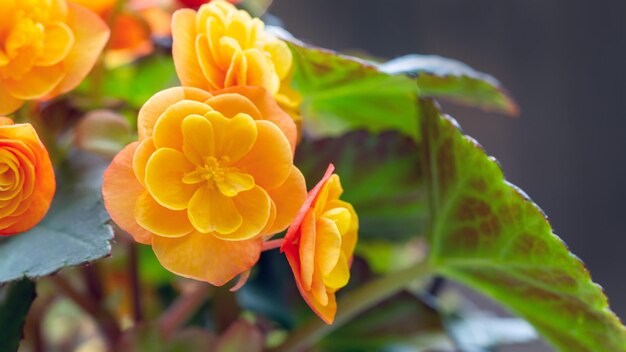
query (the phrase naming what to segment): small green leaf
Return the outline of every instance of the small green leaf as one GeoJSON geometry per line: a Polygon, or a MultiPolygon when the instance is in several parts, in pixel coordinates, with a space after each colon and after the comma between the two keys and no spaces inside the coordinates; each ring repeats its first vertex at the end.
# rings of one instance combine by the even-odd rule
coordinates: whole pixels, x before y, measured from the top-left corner
{"type": "Polygon", "coordinates": [[[178,81],[176,75],[172,57],[170,55],[156,54],[141,59],[131,64],[125,65],[111,70],[107,72],[103,79],[103,95],[110,97],[121,99],[136,108],[140,108],[151,96],[163,89],[176,85],[178,81]]]}
{"type": "Polygon", "coordinates": [[[35,288],[35,283],[27,279],[23,279],[12,284],[5,288],[6,292],[5,298],[0,303],[0,351],[6,352],[17,351],[23,334],[23,329],[26,317],[32,303],[36,297],[35,288]]]}
{"type": "Polygon", "coordinates": [[[308,47],[276,29],[272,30],[286,39],[292,51],[294,60],[294,71],[292,85],[302,96],[303,100],[301,110],[305,130],[315,136],[337,136],[354,129],[365,129],[375,132],[390,130],[399,131],[416,139],[419,135],[419,126],[417,119],[416,96],[418,92],[417,84],[408,77],[383,73],[375,66],[357,58],[343,55],[324,49],[308,47]]]}
{"type": "Polygon", "coordinates": [[[389,61],[378,66],[381,71],[391,74],[403,74],[416,77],[421,97],[434,97],[446,99],[459,103],[480,108],[489,111],[499,112],[514,116],[518,114],[518,107],[514,101],[495,78],[487,74],[479,72],[459,61],[436,56],[422,55],[407,55],[389,61]]]}
{"type": "Polygon", "coordinates": [[[458,129],[455,120],[441,115],[433,104],[426,101],[423,105],[424,152],[429,168],[428,181],[430,185],[431,227],[429,236],[431,265],[441,274],[465,284],[504,304],[529,322],[559,351],[576,351],[613,352],[626,350],[626,330],[609,307],[601,288],[591,281],[589,273],[579,259],[569,252],[566,246],[553,232],[544,214],[522,191],[505,181],[501,170],[493,158],[487,156],[482,148],[472,139],[463,135],[458,129]]]}
{"type": "Polygon", "coordinates": [[[343,199],[352,203],[359,216],[361,238],[383,238],[387,240],[407,239],[424,233],[424,225],[427,214],[427,195],[425,191],[418,150],[413,140],[398,133],[385,133],[377,136],[360,131],[348,133],[340,138],[329,138],[312,141],[306,138],[298,148],[296,154],[296,163],[309,182],[309,189],[319,180],[329,163],[333,163],[344,187],[343,199]]]}
{"type": "Polygon", "coordinates": [[[41,223],[30,231],[7,238],[0,243],[0,283],[18,279],[22,277],[35,278],[51,274],[65,267],[87,263],[109,255],[111,251],[110,241],[113,237],[112,228],[108,225],[109,217],[104,207],[101,196],[101,184],[102,174],[106,164],[101,158],[83,153],[75,153],[56,171],[57,183],[56,194],[48,213],[41,223]]]}

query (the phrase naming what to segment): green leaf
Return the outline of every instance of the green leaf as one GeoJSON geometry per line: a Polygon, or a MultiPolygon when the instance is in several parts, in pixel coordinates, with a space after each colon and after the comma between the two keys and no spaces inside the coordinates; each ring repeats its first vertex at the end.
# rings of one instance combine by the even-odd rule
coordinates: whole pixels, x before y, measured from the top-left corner
{"type": "Polygon", "coordinates": [[[466,105],[473,106],[489,111],[499,112],[514,116],[518,114],[518,108],[516,104],[499,82],[493,77],[487,74],[479,72],[459,61],[438,56],[422,55],[407,55],[389,61],[378,66],[381,71],[391,74],[404,74],[416,77],[421,97],[434,97],[446,99],[466,105]]]}
{"type": "Polygon", "coordinates": [[[411,294],[406,292],[401,292],[360,314],[348,324],[341,327],[331,333],[319,343],[318,347],[325,351],[358,351],[391,350],[391,346],[397,347],[401,350],[414,350],[429,347],[425,350],[435,350],[435,346],[440,347],[451,347],[451,342],[444,333],[444,327],[438,313],[411,294]]]}
{"type": "Polygon", "coordinates": [[[75,152],[56,172],[57,182],[57,191],[47,216],[34,228],[30,231],[7,238],[0,243],[0,283],[18,279],[22,277],[35,278],[51,274],[64,267],[87,263],[109,255],[111,251],[110,241],[113,237],[112,229],[108,224],[109,218],[101,198],[101,179],[106,163],[99,157],[75,152]]]}
{"type": "Polygon", "coordinates": [[[19,346],[27,313],[36,296],[35,287],[35,283],[27,279],[23,279],[6,287],[6,296],[0,303],[0,351],[6,352],[17,351],[19,346]]]}
{"type": "Polygon", "coordinates": [[[103,95],[110,97],[121,99],[136,108],[140,108],[152,95],[166,88],[176,85],[178,81],[176,75],[172,57],[170,55],[156,54],[141,59],[128,65],[125,65],[111,70],[104,76],[102,84],[103,95]]]}
{"type": "Polygon", "coordinates": [[[333,163],[344,187],[343,199],[352,203],[360,217],[360,238],[382,238],[389,240],[408,239],[425,232],[423,225],[428,214],[427,207],[427,194],[425,190],[418,149],[412,140],[398,133],[385,133],[377,136],[361,131],[348,133],[340,138],[329,138],[313,141],[304,138],[296,153],[296,163],[309,182],[309,188],[313,187],[322,176],[329,163],[333,163]]]}
{"type": "Polygon", "coordinates": [[[273,32],[277,33],[288,42],[293,54],[294,66],[292,85],[302,96],[301,112],[305,130],[315,136],[336,136],[355,129],[366,129],[373,132],[389,130],[399,131],[416,139],[419,135],[419,126],[417,122],[416,96],[419,90],[416,83],[408,77],[383,73],[375,66],[357,58],[343,55],[324,49],[305,46],[283,32],[273,28],[273,32]]]}
{"type": "Polygon", "coordinates": [[[579,259],[569,252],[565,245],[553,232],[543,212],[519,189],[505,181],[501,169],[493,158],[487,156],[482,148],[472,139],[463,135],[452,118],[440,115],[432,103],[425,102],[423,118],[424,150],[429,169],[431,215],[430,246],[430,262],[439,273],[469,286],[502,303],[532,324],[553,346],[562,351],[626,351],[626,330],[609,307],[601,288],[591,281],[589,273],[579,259]]]}

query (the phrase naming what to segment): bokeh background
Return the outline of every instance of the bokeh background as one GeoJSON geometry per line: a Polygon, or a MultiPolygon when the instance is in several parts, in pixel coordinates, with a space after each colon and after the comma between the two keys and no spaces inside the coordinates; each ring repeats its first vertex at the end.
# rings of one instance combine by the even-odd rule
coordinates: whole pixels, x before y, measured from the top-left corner
{"type": "Polygon", "coordinates": [[[289,31],[310,43],[338,50],[362,49],[375,56],[389,58],[411,53],[435,54],[458,59],[481,71],[489,73],[500,80],[518,102],[522,112],[517,119],[451,105],[444,105],[445,110],[459,121],[466,133],[474,137],[499,160],[508,179],[526,191],[547,213],[555,230],[587,265],[594,280],[604,287],[613,309],[622,319],[626,319],[626,218],[624,201],[626,197],[626,8],[626,2],[611,0],[581,1],[416,0],[274,0],[271,13],[281,18],[289,31]]]}

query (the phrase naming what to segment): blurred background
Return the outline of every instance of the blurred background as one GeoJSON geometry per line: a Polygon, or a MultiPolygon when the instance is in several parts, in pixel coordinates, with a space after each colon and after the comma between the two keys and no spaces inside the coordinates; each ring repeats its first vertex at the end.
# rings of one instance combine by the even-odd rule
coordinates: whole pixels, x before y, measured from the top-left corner
{"type": "Polygon", "coordinates": [[[274,0],[271,13],[281,18],[289,31],[309,43],[342,51],[361,49],[374,56],[389,58],[411,53],[435,54],[460,60],[499,79],[518,102],[522,112],[517,119],[451,105],[444,105],[444,110],[458,120],[466,133],[474,137],[499,160],[508,180],[524,189],[547,213],[556,232],[587,265],[595,281],[604,287],[612,308],[622,319],[626,318],[626,281],[623,274],[626,263],[626,221],[624,200],[626,196],[626,116],[626,2],[608,0],[567,2],[563,1],[429,0],[274,0]]]}

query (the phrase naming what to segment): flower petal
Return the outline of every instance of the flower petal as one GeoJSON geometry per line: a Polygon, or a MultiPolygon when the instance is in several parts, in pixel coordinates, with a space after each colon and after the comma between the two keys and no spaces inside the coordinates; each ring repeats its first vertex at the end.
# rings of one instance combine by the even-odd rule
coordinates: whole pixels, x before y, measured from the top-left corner
{"type": "Polygon", "coordinates": [[[71,30],[65,23],[57,22],[46,26],[45,33],[43,55],[35,61],[35,65],[40,66],[51,66],[56,64],[65,58],[74,44],[74,35],[71,30]]]}
{"type": "Polygon", "coordinates": [[[243,114],[239,114],[230,119],[225,117],[220,113],[216,112],[212,112],[205,115],[213,126],[215,145],[215,157],[219,158],[227,157],[232,164],[238,161],[250,151],[257,140],[257,126],[254,121],[249,115],[243,114]]]}
{"type": "Polygon", "coordinates": [[[0,82],[0,115],[7,115],[15,111],[21,107],[24,102],[24,100],[16,97],[9,93],[5,87],[3,82],[0,82]]]}
{"type": "Polygon", "coordinates": [[[190,115],[184,119],[182,123],[183,145],[183,152],[188,159],[197,165],[203,165],[203,157],[212,156],[215,154],[214,132],[212,124],[203,116],[195,115],[190,115]]]}
{"type": "Polygon", "coordinates": [[[245,156],[234,165],[238,167],[243,171],[252,175],[255,179],[256,184],[266,189],[273,189],[284,183],[291,171],[292,162],[293,158],[290,145],[282,131],[275,125],[268,121],[255,121],[258,132],[256,142],[245,156]]]}
{"type": "Polygon", "coordinates": [[[196,49],[196,12],[189,9],[182,9],[175,12],[172,18],[172,30],[173,44],[172,53],[177,74],[183,85],[200,88],[206,90],[211,90],[208,82],[199,64],[196,49]]]}
{"type": "Polygon", "coordinates": [[[299,292],[309,306],[325,323],[329,324],[333,323],[337,308],[336,299],[334,294],[328,294],[328,303],[324,306],[317,301],[309,290],[305,289],[301,280],[300,275],[301,269],[296,247],[290,244],[285,251],[286,256],[292,270],[299,292]]]}
{"type": "Polygon", "coordinates": [[[247,49],[244,53],[247,65],[246,70],[246,85],[263,87],[268,90],[271,94],[275,94],[278,92],[280,85],[280,81],[275,69],[274,65],[266,54],[257,49],[247,49]]]}
{"type": "MultiPolygon", "coordinates": [[[[247,114],[255,120],[259,120],[263,119],[261,113],[252,101],[251,101],[246,97],[236,93],[215,93],[215,96],[205,102],[226,117],[231,118],[241,113],[247,114]]],[[[236,88],[229,88],[230,92],[236,88]]],[[[220,91],[225,92],[225,90],[220,91]]]]}
{"type": "Polygon", "coordinates": [[[232,102],[228,99],[223,98],[238,94],[246,97],[260,114],[256,115],[250,112],[251,108],[242,106],[238,103],[237,108],[253,117],[256,121],[261,119],[270,121],[277,125],[283,132],[286,136],[294,152],[297,141],[297,128],[295,123],[289,114],[282,110],[272,95],[265,89],[261,87],[245,86],[238,86],[225,89],[213,93],[215,97],[206,102],[224,114],[225,116],[234,115],[235,113],[226,110],[221,107],[233,106],[232,102]]]}
{"type": "Polygon", "coordinates": [[[6,89],[10,94],[19,99],[28,100],[35,99],[39,99],[51,93],[64,77],[66,73],[63,64],[57,64],[57,65],[45,67],[34,67],[22,76],[19,80],[13,79],[5,79],[4,84],[6,89]]]}
{"type": "Polygon", "coordinates": [[[226,240],[235,241],[239,241],[257,237],[261,235],[269,220],[271,209],[271,201],[268,195],[262,188],[256,186],[248,191],[241,192],[236,196],[232,198],[239,214],[242,218],[241,226],[235,231],[227,234],[215,233],[214,235],[226,240]]]}
{"type": "Polygon", "coordinates": [[[243,191],[247,191],[251,189],[255,186],[254,178],[248,174],[234,171],[230,171],[225,174],[224,178],[224,182],[216,182],[216,184],[221,193],[229,197],[234,197],[239,193],[243,191]]]}
{"type": "Polygon", "coordinates": [[[160,204],[168,209],[177,210],[186,209],[197,188],[196,186],[183,183],[183,178],[185,174],[194,170],[194,165],[188,161],[182,153],[176,150],[168,148],[162,148],[155,151],[150,158],[146,166],[145,184],[147,189],[155,200],[160,204]]]}
{"type": "Polygon", "coordinates": [[[49,96],[54,96],[65,93],[75,88],[85,77],[93,67],[108,40],[110,34],[110,30],[101,18],[92,12],[81,6],[68,2],[68,15],[66,24],[68,25],[74,35],[74,45],[63,61],[67,73],[49,96]]]}
{"type": "Polygon", "coordinates": [[[262,238],[243,241],[224,241],[210,234],[205,234],[193,231],[191,234],[177,238],[170,238],[154,236],[152,241],[153,249],[158,259],[165,268],[181,276],[207,282],[217,286],[222,286],[239,274],[251,268],[258,260],[262,247],[262,238]]]}
{"type": "Polygon", "coordinates": [[[183,100],[189,100],[199,102],[203,102],[212,97],[211,94],[200,89],[188,87],[174,87],[159,92],[152,96],[143,106],[139,111],[137,123],[139,137],[139,141],[152,136],[157,119],[172,105],[183,100]]]}
{"type": "Polygon", "coordinates": [[[346,286],[349,280],[350,276],[349,262],[344,253],[342,252],[336,266],[329,273],[324,276],[324,282],[327,287],[333,290],[336,290],[346,286]]]}
{"type": "MultiPolygon", "coordinates": [[[[185,58],[188,62],[193,61],[197,65],[199,64],[203,77],[201,83],[195,84],[196,83],[186,84],[196,87],[203,87],[208,90],[220,89],[224,84],[225,76],[224,72],[220,70],[217,63],[215,63],[209,47],[208,37],[204,34],[199,34],[195,40],[195,44],[196,56],[185,58]]],[[[193,66],[195,65],[191,64],[189,65],[193,66]]]]}
{"type": "Polygon", "coordinates": [[[148,161],[151,156],[156,150],[152,138],[147,138],[142,141],[138,146],[133,157],[132,164],[133,170],[138,181],[143,185],[145,185],[145,181],[146,167],[148,161]]]}
{"type": "Polygon", "coordinates": [[[152,234],[139,225],[135,219],[134,213],[136,201],[144,190],[143,186],[139,183],[133,171],[132,164],[132,160],[139,143],[135,142],[130,144],[117,154],[109,166],[104,173],[102,189],[104,204],[112,219],[117,225],[132,236],[136,242],[150,245],[152,234]]]}
{"type": "Polygon", "coordinates": [[[188,215],[189,219],[198,232],[205,233],[218,232],[214,234],[221,238],[220,234],[226,234],[231,233],[239,228],[242,224],[242,216],[238,211],[233,201],[233,199],[224,195],[217,189],[206,186],[201,186],[195,193],[189,202],[188,215]]]}
{"type": "Polygon", "coordinates": [[[335,223],[331,220],[324,218],[318,218],[316,224],[315,262],[317,267],[320,270],[322,275],[325,276],[333,270],[339,259],[341,251],[341,236],[335,223]]]}
{"type": "Polygon", "coordinates": [[[267,191],[276,206],[276,217],[271,227],[268,229],[267,234],[274,234],[285,230],[297,215],[306,198],[306,185],[305,178],[297,167],[292,166],[290,174],[283,184],[273,189],[267,191]]]}
{"type": "Polygon", "coordinates": [[[188,219],[186,210],[170,210],[158,204],[146,190],[137,199],[134,211],[134,215],[137,222],[140,226],[156,235],[168,237],[180,237],[188,234],[193,231],[193,227],[188,219]]]}
{"type": "Polygon", "coordinates": [[[154,143],[157,148],[164,148],[162,147],[172,148],[183,151],[183,140],[182,123],[185,118],[191,115],[204,115],[212,109],[206,104],[191,100],[184,100],[175,103],[169,106],[156,121],[153,132],[154,143]]]}
{"type": "Polygon", "coordinates": [[[299,274],[301,278],[303,286],[306,290],[311,290],[315,268],[315,257],[316,235],[316,221],[314,212],[310,211],[306,213],[306,214],[301,227],[301,234],[299,242],[299,255],[301,268],[301,272],[299,274]]]}
{"type": "Polygon", "coordinates": [[[296,216],[285,235],[283,244],[281,247],[281,253],[285,250],[288,245],[292,245],[298,242],[298,237],[302,223],[306,215],[309,211],[319,192],[333,173],[334,169],[335,169],[333,164],[330,163],[323,177],[309,193],[297,216],[296,216]]]}

